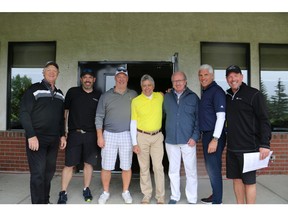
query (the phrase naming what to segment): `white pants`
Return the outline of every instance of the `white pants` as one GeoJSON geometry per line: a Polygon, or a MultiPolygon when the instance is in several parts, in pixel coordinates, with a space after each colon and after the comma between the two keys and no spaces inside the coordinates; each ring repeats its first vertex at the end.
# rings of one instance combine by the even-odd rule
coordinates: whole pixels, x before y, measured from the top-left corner
{"type": "Polygon", "coordinates": [[[197,169],[196,146],[191,147],[187,144],[169,144],[165,143],[166,150],[169,162],[169,170],[168,174],[170,179],[171,194],[170,199],[174,200],[179,201],[181,197],[180,184],[181,155],[182,156],[185,170],[186,178],[186,184],[185,191],[188,203],[197,203],[197,194],[198,184],[197,169]]]}

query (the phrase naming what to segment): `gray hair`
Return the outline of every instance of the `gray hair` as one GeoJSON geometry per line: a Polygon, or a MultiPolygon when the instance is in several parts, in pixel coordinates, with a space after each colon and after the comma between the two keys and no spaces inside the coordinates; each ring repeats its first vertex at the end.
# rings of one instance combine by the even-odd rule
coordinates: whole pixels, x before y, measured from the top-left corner
{"type": "Polygon", "coordinates": [[[208,70],[210,74],[214,74],[214,70],[212,66],[208,64],[204,64],[202,65],[201,65],[198,72],[200,72],[202,70],[208,70]]]}
{"type": "Polygon", "coordinates": [[[154,87],[155,87],[155,83],[153,78],[149,75],[148,74],[144,74],[141,78],[140,84],[142,87],[142,83],[147,80],[149,80],[151,82],[154,87]]]}

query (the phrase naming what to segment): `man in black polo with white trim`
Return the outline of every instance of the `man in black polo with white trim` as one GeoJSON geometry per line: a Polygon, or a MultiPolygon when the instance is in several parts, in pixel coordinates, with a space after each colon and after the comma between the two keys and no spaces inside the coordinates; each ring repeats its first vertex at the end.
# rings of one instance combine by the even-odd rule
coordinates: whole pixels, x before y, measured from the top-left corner
{"type": "Polygon", "coordinates": [[[66,145],[66,141],[64,127],[64,95],[60,89],[56,88],[55,84],[59,74],[59,67],[56,62],[50,61],[44,66],[43,73],[44,79],[40,82],[32,84],[23,95],[20,107],[20,121],[25,131],[26,141],[26,151],[31,175],[30,180],[30,186],[31,200],[32,204],[49,204],[51,181],[55,173],[58,149],[64,149],[66,145]]]}

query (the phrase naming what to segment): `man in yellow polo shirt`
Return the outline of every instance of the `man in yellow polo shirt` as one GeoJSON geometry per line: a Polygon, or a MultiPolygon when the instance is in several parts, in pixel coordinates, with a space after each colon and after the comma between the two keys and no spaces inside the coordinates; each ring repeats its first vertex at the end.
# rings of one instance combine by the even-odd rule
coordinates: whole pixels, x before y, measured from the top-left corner
{"type": "Polygon", "coordinates": [[[150,75],[144,74],[141,79],[142,94],[132,100],[131,107],[131,119],[130,130],[133,146],[133,150],[137,155],[140,168],[140,183],[141,191],[144,196],[141,203],[145,204],[149,204],[151,199],[153,190],[152,185],[150,171],[150,156],[151,156],[154,174],[155,184],[156,189],[155,192],[155,197],[158,204],[164,204],[165,200],[165,195],[164,172],[162,163],[164,152],[163,141],[164,137],[161,131],[162,123],[162,116],[163,94],[158,92],[153,92],[155,85],[153,78],[150,75]]]}

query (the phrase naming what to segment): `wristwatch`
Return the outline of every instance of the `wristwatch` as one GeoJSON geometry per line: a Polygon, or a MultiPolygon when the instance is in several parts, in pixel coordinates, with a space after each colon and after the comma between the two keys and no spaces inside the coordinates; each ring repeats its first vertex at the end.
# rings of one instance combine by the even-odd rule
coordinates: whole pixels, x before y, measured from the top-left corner
{"type": "Polygon", "coordinates": [[[217,142],[218,142],[218,139],[220,138],[214,137],[213,136],[213,140],[217,142]]]}

